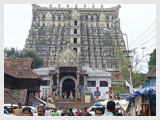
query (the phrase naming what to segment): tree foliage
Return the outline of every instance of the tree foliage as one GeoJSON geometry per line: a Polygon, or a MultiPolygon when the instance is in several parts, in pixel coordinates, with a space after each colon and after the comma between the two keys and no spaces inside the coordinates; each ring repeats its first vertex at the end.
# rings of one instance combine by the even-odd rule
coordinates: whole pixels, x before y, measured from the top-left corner
{"type": "Polygon", "coordinates": [[[123,75],[125,79],[129,79],[130,72],[129,71],[129,65],[128,60],[126,56],[127,55],[126,51],[123,51],[125,50],[119,47],[114,47],[113,52],[115,55],[116,53],[118,57],[119,56],[118,60],[117,58],[115,62],[119,68],[119,70],[123,75]]]}
{"type": "Polygon", "coordinates": [[[132,78],[134,82],[133,84],[134,88],[137,88],[138,87],[146,81],[142,81],[142,79],[144,76],[144,74],[136,72],[137,73],[132,73],[132,78]]]}
{"type": "Polygon", "coordinates": [[[148,63],[148,67],[149,71],[156,65],[156,50],[155,48],[151,54],[150,53],[150,58],[148,63]]]}
{"type": "Polygon", "coordinates": [[[124,85],[118,84],[113,86],[114,94],[124,93],[128,93],[128,90],[124,88],[126,87],[122,86],[124,85]]]}
{"type": "Polygon", "coordinates": [[[43,66],[43,61],[40,57],[39,59],[39,55],[38,57],[37,54],[35,52],[31,51],[24,51],[13,48],[7,49],[9,48],[5,48],[4,51],[4,57],[7,58],[33,58],[32,64],[32,68],[35,68],[33,69],[38,68],[42,66],[43,66]]]}
{"type": "Polygon", "coordinates": [[[13,48],[11,47],[10,49],[6,47],[4,50],[4,57],[7,58],[21,58],[23,55],[23,51],[16,49],[18,48],[13,48]]]}
{"type": "Polygon", "coordinates": [[[27,57],[33,58],[32,64],[32,68],[38,68],[42,66],[43,66],[43,60],[37,56],[35,52],[31,51],[25,51],[23,57],[24,58],[29,58],[27,57]]]}
{"type": "MultiPolygon", "coordinates": [[[[123,80],[129,80],[130,74],[129,67],[130,67],[128,58],[129,58],[127,54],[128,54],[126,50],[117,46],[115,48],[114,46],[113,53],[114,54],[116,54],[114,55],[119,57],[115,60],[115,62],[119,69],[119,71],[123,76],[123,80]]],[[[114,94],[124,93],[128,93],[128,89],[126,89],[125,85],[117,84],[119,85],[113,85],[114,94]]]]}

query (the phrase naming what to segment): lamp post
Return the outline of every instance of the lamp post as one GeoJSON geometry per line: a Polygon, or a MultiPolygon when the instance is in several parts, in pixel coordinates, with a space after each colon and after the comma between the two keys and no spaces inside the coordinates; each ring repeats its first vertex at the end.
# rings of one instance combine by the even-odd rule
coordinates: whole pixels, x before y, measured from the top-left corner
{"type": "MultiPolygon", "coordinates": [[[[132,73],[131,62],[129,62],[129,66],[130,78],[130,94],[133,94],[133,88],[132,77],[132,73]]],[[[126,37],[127,49],[127,56],[129,59],[130,61],[129,52],[129,47],[128,42],[128,38],[127,34],[123,34],[122,32],[122,35],[126,37]]],[[[117,33],[117,32],[110,30],[105,28],[104,30],[110,32],[112,32],[117,33]]]]}
{"type": "Polygon", "coordinates": [[[127,45],[127,56],[129,59],[130,60],[129,64],[130,68],[129,66],[130,76],[130,93],[133,94],[133,89],[132,76],[132,72],[131,61],[129,55],[129,51],[128,38],[127,34],[123,34],[123,32],[122,35],[124,35],[126,37],[127,45]]]}

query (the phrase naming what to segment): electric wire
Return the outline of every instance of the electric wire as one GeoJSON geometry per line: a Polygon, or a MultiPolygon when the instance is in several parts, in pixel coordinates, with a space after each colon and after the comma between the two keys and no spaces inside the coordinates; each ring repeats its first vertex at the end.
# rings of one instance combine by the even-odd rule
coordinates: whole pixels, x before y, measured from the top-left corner
{"type": "Polygon", "coordinates": [[[145,42],[137,46],[136,48],[140,48],[139,47],[144,45],[152,40],[152,39],[156,38],[156,35],[152,37],[152,38],[145,42]]]}
{"type": "MultiPolygon", "coordinates": [[[[144,37],[141,39],[140,40],[138,43],[138,44],[145,40],[145,38],[146,38],[153,33],[156,29],[155,27],[153,30],[144,37]]],[[[129,45],[131,46],[131,49],[134,44],[129,45]]]]}
{"type": "Polygon", "coordinates": [[[156,43],[154,43],[154,44],[150,46],[150,47],[145,50],[146,51],[150,50],[151,48],[155,46],[156,49],[156,43]]]}
{"type": "Polygon", "coordinates": [[[156,20],[154,20],[154,21],[142,34],[135,40],[131,43],[131,45],[134,44],[138,39],[139,41],[139,37],[140,38],[151,28],[154,24],[155,22],[156,24],[156,20]]]}

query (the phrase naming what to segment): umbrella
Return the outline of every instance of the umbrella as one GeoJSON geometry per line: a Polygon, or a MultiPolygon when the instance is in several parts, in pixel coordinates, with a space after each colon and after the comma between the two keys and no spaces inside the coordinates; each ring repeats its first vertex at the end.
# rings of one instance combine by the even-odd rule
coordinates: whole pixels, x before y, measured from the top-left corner
{"type": "Polygon", "coordinates": [[[120,107],[125,111],[127,110],[129,103],[129,101],[124,100],[120,100],[119,103],[120,107]]]}
{"type": "Polygon", "coordinates": [[[93,106],[102,106],[102,104],[98,102],[93,104],[95,105],[93,106]]]}
{"type": "Polygon", "coordinates": [[[45,108],[56,108],[54,104],[48,103],[45,105],[45,108]]]}

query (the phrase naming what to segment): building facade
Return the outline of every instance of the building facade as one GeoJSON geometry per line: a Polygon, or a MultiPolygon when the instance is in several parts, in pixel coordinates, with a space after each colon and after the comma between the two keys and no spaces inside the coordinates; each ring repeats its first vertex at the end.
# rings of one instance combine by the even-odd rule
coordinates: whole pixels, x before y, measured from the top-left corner
{"type": "Polygon", "coordinates": [[[36,52],[44,61],[44,67],[53,65],[57,64],[60,56],[62,56],[64,50],[69,46],[75,53],[79,58],[79,64],[83,66],[87,66],[96,68],[101,69],[113,69],[118,68],[116,61],[119,57],[118,53],[112,52],[118,47],[124,50],[126,49],[124,39],[123,41],[123,36],[122,32],[120,28],[120,24],[119,13],[120,5],[110,8],[103,8],[103,6],[100,8],[84,8],[78,8],[77,4],[74,8],[61,8],[59,4],[59,8],[45,7],[41,7],[37,5],[33,4],[33,16],[31,28],[30,28],[28,37],[27,37],[25,46],[25,50],[31,50],[36,52]]]}
{"type": "Polygon", "coordinates": [[[97,99],[95,98],[102,99],[109,99],[112,91],[110,91],[111,85],[111,80],[112,78],[111,73],[100,70],[94,69],[89,67],[83,66],[81,70],[80,69],[80,73],[76,73],[76,67],[60,67],[59,72],[59,74],[56,73],[56,67],[49,67],[34,69],[37,74],[41,76],[41,78],[46,82],[40,86],[41,93],[40,94],[40,98],[44,100],[47,100],[48,95],[52,94],[54,97],[56,93],[57,95],[57,91],[59,91],[59,96],[60,98],[64,98],[64,94],[65,90],[67,94],[66,98],[69,98],[70,92],[72,90],[73,98],[82,97],[80,98],[84,97],[85,94],[89,94],[92,95],[92,98],[97,99]],[[57,76],[59,76],[59,82],[57,82],[58,78],[57,76]],[[67,71],[63,70],[66,69],[67,69],[67,71]],[[98,93],[99,93],[99,95],[95,94],[98,93]],[[78,78],[80,79],[78,80],[77,79],[78,78]],[[78,82],[79,80],[79,83],[78,85],[78,82]],[[79,77],[76,76],[81,76],[79,77]],[[50,83],[51,81],[51,85],[50,83]]]}

